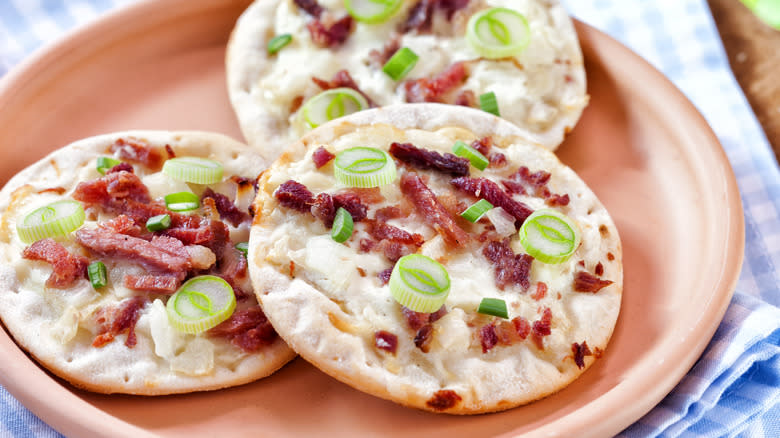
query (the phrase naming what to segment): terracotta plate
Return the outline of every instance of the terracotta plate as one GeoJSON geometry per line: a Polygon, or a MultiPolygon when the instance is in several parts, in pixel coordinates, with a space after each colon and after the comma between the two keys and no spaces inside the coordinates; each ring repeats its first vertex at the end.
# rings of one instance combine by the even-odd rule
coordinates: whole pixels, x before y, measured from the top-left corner
{"type": "MultiPolygon", "coordinates": [[[[299,358],[268,379],[233,389],[210,393],[154,398],[96,395],[76,390],[42,370],[19,349],[4,331],[0,331],[0,382],[27,407],[64,434],[76,436],[106,434],[137,437],[146,435],[183,436],[198,434],[288,436],[482,436],[508,434],[602,436],[615,434],[642,416],[663,398],[692,366],[712,336],[728,305],[742,262],[744,242],[743,214],[736,184],[724,152],[706,122],[677,89],[649,65],[615,41],[584,24],[577,24],[585,55],[592,103],[559,152],[563,161],[574,168],[600,197],[616,221],[625,248],[625,289],[623,307],[614,336],[605,356],[568,388],[541,401],[500,414],[455,417],[418,412],[361,393],[335,381],[299,358]]],[[[242,138],[225,91],[223,59],[225,44],[234,21],[250,1],[198,0],[169,0],[165,2],[146,1],[109,16],[42,51],[0,82],[0,182],[53,149],[79,138],[105,132],[138,128],[214,130],[242,138]]]]}

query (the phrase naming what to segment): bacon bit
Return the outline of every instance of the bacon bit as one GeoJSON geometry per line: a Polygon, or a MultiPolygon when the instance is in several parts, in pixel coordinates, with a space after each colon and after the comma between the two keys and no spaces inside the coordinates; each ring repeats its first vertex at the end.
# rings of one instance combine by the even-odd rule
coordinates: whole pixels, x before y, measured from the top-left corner
{"type": "Polygon", "coordinates": [[[570,202],[570,198],[568,194],[561,195],[557,194],[552,194],[546,199],[545,203],[550,206],[567,206],[570,202]]]}
{"type": "Polygon", "coordinates": [[[322,167],[335,158],[335,155],[329,152],[324,146],[320,146],[318,149],[313,152],[312,157],[314,163],[317,169],[322,167]]]}
{"type": "Polygon", "coordinates": [[[119,159],[129,161],[144,165],[151,170],[156,171],[160,169],[165,159],[160,148],[156,148],[141,140],[129,138],[119,138],[110,146],[110,151],[118,154],[119,159]]]}
{"type": "Polygon", "coordinates": [[[573,354],[573,358],[575,363],[579,369],[583,369],[585,365],[584,361],[584,357],[593,355],[592,354],[585,340],[582,344],[573,343],[571,347],[573,354]]]}
{"type": "Polygon", "coordinates": [[[434,313],[428,313],[416,312],[404,306],[401,306],[402,313],[406,320],[409,327],[413,330],[418,330],[425,325],[432,323],[438,320],[449,312],[444,305],[434,313]]]}
{"type": "Polygon", "coordinates": [[[420,328],[417,332],[415,336],[414,341],[415,346],[425,353],[429,352],[430,348],[430,343],[432,339],[433,327],[431,324],[426,324],[420,328]]]}
{"type": "Polygon", "coordinates": [[[542,299],[546,296],[548,290],[548,286],[543,282],[539,282],[537,283],[536,292],[531,296],[534,300],[538,301],[542,299]]]}
{"type": "Polygon", "coordinates": [[[604,272],[604,268],[602,263],[600,262],[599,261],[595,267],[594,271],[597,276],[602,276],[604,272]]]}
{"type": "Polygon", "coordinates": [[[521,223],[534,211],[525,204],[514,200],[511,196],[504,191],[494,182],[485,178],[458,177],[451,180],[451,184],[460,190],[482,199],[485,199],[494,206],[501,207],[508,213],[517,219],[521,223]]]}
{"type": "Polygon", "coordinates": [[[202,200],[208,198],[213,199],[220,217],[235,227],[238,227],[241,223],[251,220],[251,216],[246,212],[239,210],[236,206],[226,195],[215,192],[210,188],[206,188],[201,197],[202,200]]]}
{"type": "Polygon", "coordinates": [[[331,47],[338,46],[344,43],[351,33],[353,26],[353,18],[349,14],[345,16],[329,25],[325,25],[318,19],[313,20],[306,24],[312,39],[315,44],[321,47],[331,47]]]}
{"type": "Polygon", "coordinates": [[[394,226],[375,220],[367,219],[363,222],[367,224],[367,232],[378,241],[386,240],[420,247],[424,242],[424,238],[421,234],[413,233],[413,234],[394,226]]]}
{"type": "Polygon", "coordinates": [[[585,263],[584,260],[579,260],[581,261],[578,261],[577,265],[583,267],[585,267],[585,263]]]}
{"type": "Polygon", "coordinates": [[[564,206],[569,204],[570,200],[568,194],[561,195],[552,193],[546,185],[549,181],[551,177],[551,173],[541,170],[533,173],[525,166],[521,166],[515,173],[510,176],[510,181],[516,183],[523,183],[533,189],[534,195],[544,198],[547,205],[554,206],[564,206]]]}
{"type": "Polygon", "coordinates": [[[229,231],[226,225],[220,221],[205,219],[201,219],[194,216],[177,215],[172,215],[172,226],[163,232],[162,234],[175,238],[188,245],[203,245],[209,247],[215,254],[219,252],[222,244],[229,239],[229,231]]]}
{"type": "Polygon", "coordinates": [[[551,334],[551,329],[552,313],[549,307],[545,307],[541,318],[533,323],[531,336],[534,343],[540,350],[544,350],[544,337],[551,334]]]}
{"type": "Polygon", "coordinates": [[[263,346],[272,344],[276,339],[278,335],[259,306],[258,305],[242,310],[236,310],[230,318],[208,331],[209,335],[228,339],[233,345],[240,348],[249,354],[260,350],[263,346]]]}
{"type": "Polygon", "coordinates": [[[482,154],[486,156],[488,155],[493,145],[493,140],[491,136],[487,136],[482,138],[474,140],[470,146],[475,149],[482,154]]]}
{"type": "Polygon", "coordinates": [[[54,193],[58,195],[63,195],[66,191],[66,189],[62,187],[52,187],[54,188],[49,188],[40,190],[36,193],[40,194],[49,193],[54,193]]]}
{"type": "Polygon", "coordinates": [[[380,282],[383,286],[387,284],[389,281],[393,268],[388,268],[378,273],[377,276],[379,278],[380,282]]]}
{"type": "Polygon", "coordinates": [[[441,102],[445,95],[456,87],[465,82],[469,74],[465,62],[461,61],[453,64],[446,69],[430,79],[424,78],[410,80],[406,80],[403,85],[405,92],[405,101],[410,103],[433,102],[441,102]]]}
{"type": "Polygon", "coordinates": [[[157,293],[170,294],[174,293],[178,288],[181,282],[180,276],[174,275],[164,275],[147,274],[145,275],[126,275],[124,278],[124,283],[125,287],[135,290],[157,293]]]}
{"type": "Polygon", "coordinates": [[[499,344],[504,345],[511,345],[518,342],[522,340],[519,335],[512,321],[508,321],[504,319],[499,319],[494,322],[495,330],[497,338],[499,344]]]}
{"type": "Polygon", "coordinates": [[[148,189],[135,174],[124,171],[108,174],[98,179],[79,183],[73,194],[73,198],[84,203],[86,207],[93,207],[98,206],[106,212],[127,215],[139,224],[145,224],[150,217],[162,214],[170,213],[163,205],[153,202],[148,189]]]}
{"type": "Polygon", "coordinates": [[[288,180],[288,181],[280,185],[274,193],[274,195],[282,206],[303,212],[309,212],[314,202],[314,196],[304,185],[293,180],[288,180]]]}
{"type": "Polygon", "coordinates": [[[311,213],[316,218],[322,221],[326,228],[331,228],[336,214],[336,208],[334,204],[333,197],[327,193],[324,192],[317,195],[314,199],[313,203],[310,208],[311,213]]]}
{"type": "Polygon", "coordinates": [[[526,194],[526,190],[522,184],[514,181],[506,180],[500,181],[504,187],[512,194],[526,194]]]}
{"type": "Polygon", "coordinates": [[[401,243],[395,242],[388,240],[381,240],[377,246],[377,250],[383,253],[384,256],[391,262],[395,263],[402,257],[409,254],[415,252],[407,246],[401,243]]]}
{"type": "Polygon", "coordinates": [[[406,33],[412,30],[423,31],[429,31],[431,28],[433,14],[436,10],[440,10],[445,13],[448,21],[451,20],[455,12],[467,6],[469,0],[421,0],[412,7],[408,16],[401,27],[401,32],[406,33]]]}
{"type": "Polygon", "coordinates": [[[126,162],[122,162],[114,166],[105,172],[106,174],[115,173],[119,172],[124,171],[131,173],[134,173],[134,169],[132,165],[126,162]]]}
{"type": "Polygon", "coordinates": [[[393,33],[387,42],[380,51],[376,49],[372,49],[368,54],[369,60],[375,68],[381,69],[384,65],[400,48],[400,37],[397,33],[393,33]]]}
{"type": "Polygon", "coordinates": [[[312,77],[312,81],[322,89],[323,91],[338,88],[349,88],[361,94],[366,100],[370,107],[377,107],[376,103],[366,94],[362,91],[347,70],[341,70],[336,73],[330,81],[326,81],[316,77],[312,77]]]}
{"type": "Polygon", "coordinates": [[[494,168],[503,168],[508,164],[506,156],[502,153],[496,152],[488,156],[489,165],[494,168]]]}
{"type": "Polygon", "coordinates": [[[102,307],[96,311],[96,322],[99,328],[98,334],[93,341],[92,346],[97,347],[101,347],[113,341],[118,334],[127,333],[125,345],[130,348],[134,347],[137,342],[135,331],[135,326],[140,316],[140,309],[145,305],[145,299],[140,297],[134,297],[121,302],[116,306],[102,307]]]}
{"type": "Polygon", "coordinates": [[[298,7],[306,12],[310,15],[316,18],[320,17],[324,10],[318,3],[316,0],[294,0],[294,2],[298,7]]]}
{"type": "Polygon", "coordinates": [[[365,238],[361,238],[359,242],[359,250],[361,253],[365,253],[369,252],[373,249],[376,244],[377,243],[373,240],[365,238]]]}
{"type": "Polygon", "coordinates": [[[436,196],[420,178],[414,173],[408,172],[401,175],[400,187],[403,194],[411,200],[417,211],[424,219],[428,223],[433,227],[436,232],[440,234],[448,247],[453,248],[462,247],[470,240],[468,234],[456,224],[454,220],[450,214],[438,200],[436,196]]]}
{"type": "Polygon", "coordinates": [[[494,347],[498,343],[499,339],[494,324],[489,324],[482,327],[479,332],[480,340],[481,345],[483,353],[486,353],[494,347]]]}
{"type": "Polygon", "coordinates": [[[136,237],[140,237],[144,233],[144,229],[135,223],[132,218],[125,215],[119,215],[110,220],[98,224],[99,227],[111,230],[120,234],[124,234],[136,237]]]}
{"type": "Polygon", "coordinates": [[[334,207],[338,210],[338,208],[343,208],[349,212],[352,217],[354,222],[359,222],[363,220],[367,217],[367,206],[363,204],[360,197],[356,192],[346,191],[333,196],[334,207]]]}
{"type": "Polygon", "coordinates": [[[456,105],[470,107],[477,107],[478,105],[476,96],[474,92],[470,90],[462,90],[456,97],[454,103],[456,105]]]}
{"type": "Polygon", "coordinates": [[[331,228],[338,209],[343,208],[349,212],[354,222],[359,222],[366,218],[367,212],[367,207],[361,203],[359,196],[349,192],[337,194],[333,196],[323,192],[317,195],[311,207],[311,212],[316,218],[320,219],[327,228],[331,228]]]}
{"type": "MultiPolygon", "coordinates": [[[[76,241],[93,253],[103,256],[135,261],[152,270],[161,270],[174,273],[185,271],[191,268],[189,254],[180,242],[181,249],[175,249],[167,242],[159,240],[147,241],[139,238],[117,233],[104,228],[86,229],[81,228],[74,233],[76,241]]],[[[154,236],[157,238],[165,236],[154,236]]]]}
{"type": "Polygon", "coordinates": [[[85,278],[87,273],[88,259],[82,256],[71,254],[63,245],[51,238],[46,238],[35,242],[23,250],[22,257],[29,260],[33,260],[44,261],[52,265],[53,270],[45,283],[46,287],[59,288],[67,288],[80,278],[85,278]]]}
{"type": "Polygon", "coordinates": [[[176,157],[176,155],[172,147],[168,144],[166,144],[165,147],[166,152],[168,156],[168,159],[171,159],[176,157]]]}
{"type": "Polygon", "coordinates": [[[614,254],[610,252],[607,253],[607,258],[609,261],[613,261],[615,258],[614,254]]]}
{"type": "Polygon", "coordinates": [[[377,209],[375,213],[375,219],[380,222],[385,222],[391,219],[395,219],[399,218],[403,216],[401,209],[397,206],[388,206],[377,209]]]}
{"type": "Polygon", "coordinates": [[[527,338],[531,331],[531,324],[524,317],[519,316],[512,319],[513,324],[516,332],[519,337],[523,340],[527,338]]]}
{"type": "Polygon", "coordinates": [[[413,167],[424,170],[431,169],[455,176],[465,176],[469,175],[469,159],[456,156],[450,153],[441,154],[435,151],[431,151],[419,148],[409,143],[401,143],[393,142],[389,149],[389,153],[399,160],[413,167]]]}
{"type": "Polygon", "coordinates": [[[502,291],[508,284],[515,284],[520,286],[526,291],[530,285],[529,276],[531,264],[534,258],[527,254],[514,254],[509,244],[509,238],[502,241],[491,241],[483,250],[483,254],[494,266],[494,273],[497,285],[502,291]]]}
{"type": "Polygon", "coordinates": [[[452,390],[440,390],[434,393],[433,397],[426,402],[427,406],[437,411],[444,411],[453,407],[463,399],[454,391],[452,390]]]}
{"type": "Polygon", "coordinates": [[[378,349],[386,351],[391,353],[395,355],[397,350],[398,340],[396,335],[386,331],[381,330],[376,332],[375,333],[375,345],[378,349]]]}
{"type": "Polygon", "coordinates": [[[613,283],[613,281],[607,280],[602,280],[585,271],[578,271],[575,275],[573,287],[574,291],[579,292],[596,293],[601,289],[613,283]]]}

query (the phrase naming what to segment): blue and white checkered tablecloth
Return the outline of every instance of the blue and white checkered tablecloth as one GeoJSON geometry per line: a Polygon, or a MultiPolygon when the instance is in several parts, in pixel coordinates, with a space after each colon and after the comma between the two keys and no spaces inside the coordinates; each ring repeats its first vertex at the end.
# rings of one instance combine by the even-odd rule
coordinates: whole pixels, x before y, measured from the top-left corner
{"type": "MultiPolygon", "coordinates": [[[[746,234],[745,260],[733,300],[722,323],[704,354],[678,386],[652,411],[620,434],[626,437],[666,436],[727,436],[780,437],[780,224],[780,171],[765,136],[731,73],[717,31],[705,0],[563,0],[573,15],[613,36],[648,60],[674,82],[695,104],[715,130],[736,174],[745,210],[746,234]]],[[[90,22],[104,12],[131,3],[135,0],[0,0],[0,77],[42,44],[57,38],[73,27],[90,22]]],[[[0,387],[0,437],[55,437],[60,435],[27,410],[5,390],[0,387]]]]}

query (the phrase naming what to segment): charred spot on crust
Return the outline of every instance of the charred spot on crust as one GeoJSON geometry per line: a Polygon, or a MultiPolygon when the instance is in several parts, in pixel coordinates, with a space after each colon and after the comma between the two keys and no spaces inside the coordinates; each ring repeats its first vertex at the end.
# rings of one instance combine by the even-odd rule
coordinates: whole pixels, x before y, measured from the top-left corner
{"type": "Polygon", "coordinates": [[[463,399],[453,390],[438,390],[426,403],[427,406],[437,411],[444,411],[452,408],[463,399]]]}

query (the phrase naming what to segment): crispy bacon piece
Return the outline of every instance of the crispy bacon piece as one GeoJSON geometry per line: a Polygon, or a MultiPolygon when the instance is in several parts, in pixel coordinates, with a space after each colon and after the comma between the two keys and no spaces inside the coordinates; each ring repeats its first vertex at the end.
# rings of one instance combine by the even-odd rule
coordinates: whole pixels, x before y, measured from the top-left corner
{"type": "Polygon", "coordinates": [[[416,312],[402,305],[402,313],[406,320],[409,327],[413,330],[418,330],[425,325],[430,324],[438,320],[448,313],[445,305],[435,312],[431,313],[416,312]]]}
{"type": "Polygon", "coordinates": [[[570,198],[568,194],[561,195],[552,193],[545,201],[546,204],[553,207],[558,206],[567,206],[570,202],[570,198]]]}
{"type": "Polygon", "coordinates": [[[343,44],[349,36],[353,27],[353,18],[349,14],[327,26],[319,19],[315,19],[306,24],[312,39],[315,44],[321,47],[334,47],[343,44]]]}
{"type": "Polygon", "coordinates": [[[158,171],[165,160],[161,148],[152,147],[151,145],[139,139],[127,138],[119,138],[110,146],[110,151],[118,154],[119,159],[129,161],[144,165],[151,170],[158,171]]]}
{"type": "Polygon", "coordinates": [[[379,349],[389,352],[395,355],[397,351],[398,339],[396,335],[392,333],[382,330],[375,332],[375,346],[379,349]]]}
{"type": "Polygon", "coordinates": [[[130,348],[134,347],[137,342],[135,331],[135,326],[140,316],[140,310],[145,304],[145,299],[140,297],[135,297],[124,300],[115,306],[107,307],[102,307],[96,311],[96,321],[99,329],[98,334],[93,341],[92,345],[95,347],[101,347],[113,341],[116,336],[123,333],[127,334],[125,345],[130,348]]]}
{"type": "Polygon", "coordinates": [[[586,341],[583,341],[583,344],[573,343],[571,347],[573,354],[573,358],[575,363],[579,369],[583,369],[585,365],[584,361],[584,357],[593,355],[588,346],[586,341]]]}
{"type": "Polygon", "coordinates": [[[491,136],[485,136],[487,137],[480,138],[473,141],[470,146],[475,149],[479,152],[487,157],[491,149],[493,144],[493,140],[491,136]]]}
{"type": "Polygon", "coordinates": [[[173,214],[171,227],[163,231],[163,234],[179,240],[183,243],[189,245],[201,245],[206,246],[216,252],[217,247],[229,239],[229,231],[226,225],[222,221],[200,218],[193,216],[188,216],[177,214],[173,214]]]}
{"type": "Polygon", "coordinates": [[[455,176],[465,176],[469,175],[469,159],[456,156],[450,153],[441,154],[435,151],[431,151],[419,148],[409,143],[401,143],[393,142],[389,149],[390,154],[399,160],[415,168],[426,170],[431,169],[455,176]]]}
{"type": "Polygon", "coordinates": [[[387,240],[395,242],[417,246],[421,246],[424,242],[424,239],[422,235],[415,233],[413,234],[394,226],[375,220],[367,219],[363,222],[367,224],[367,232],[378,241],[387,240]]]}
{"type": "Polygon", "coordinates": [[[406,102],[412,103],[431,102],[443,102],[445,95],[458,86],[465,82],[469,74],[465,62],[461,61],[453,64],[443,71],[431,78],[422,78],[410,80],[406,80],[403,84],[406,102]]]}
{"type": "Polygon", "coordinates": [[[498,343],[502,345],[511,345],[522,341],[527,338],[528,334],[530,333],[531,327],[527,320],[519,316],[509,321],[502,319],[497,320],[491,325],[494,325],[498,343]]]}
{"type": "Polygon", "coordinates": [[[533,322],[531,336],[534,343],[540,350],[544,350],[544,337],[551,334],[551,329],[552,313],[550,308],[546,307],[543,309],[542,318],[533,322]]]}
{"type": "Polygon", "coordinates": [[[394,32],[389,38],[381,50],[373,49],[370,51],[368,56],[371,63],[375,68],[382,68],[385,64],[400,48],[400,36],[394,32]]]}
{"type": "MultiPolygon", "coordinates": [[[[231,242],[226,240],[222,245],[221,250],[218,251],[217,260],[215,266],[210,272],[222,278],[232,286],[237,299],[243,299],[249,297],[251,293],[242,289],[240,285],[240,279],[246,278],[248,266],[247,261],[241,252],[233,246],[231,242]]],[[[295,265],[291,265],[292,271],[295,265]]]]}
{"type": "Polygon", "coordinates": [[[242,310],[236,310],[230,318],[208,331],[211,336],[223,337],[229,340],[232,344],[248,353],[252,353],[257,351],[264,346],[272,344],[276,339],[278,335],[258,305],[242,310]]]}
{"type": "Polygon", "coordinates": [[[607,286],[613,283],[613,281],[607,280],[602,280],[591,274],[585,271],[579,271],[575,274],[573,286],[574,291],[578,292],[595,293],[607,286]]]}
{"type": "Polygon", "coordinates": [[[88,207],[99,207],[106,212],[125,215],[131,218],[138,224],[145,224],[148,219],[153,216],[169,213],[165,206],[152,201],[148,188],[144,185],[138,176],[131,172],[122,171],[108,174],[98,179],[79,183],[73,194],[73,198],[82,202],[88,207]]]}
{"type": "Polygon", "coordinates": [[[493,168],[500,168],[505,167],[508,163],[506,156],[503,153],[497,152],[491,154],[487,157],[489,161],[489,165],[493,168]]]}
{"type": "Polygon", "coordinates": [[[402,257],[406,255],[410,254],[414,252],[410,247],[410,245],[405,245],[401,243],[395,242],[386,239],[381,241],[376,245],[376,249],[380,252],[390,261],[394,263],[398,261],[402,257]]]}
{"type": "Polygon", "coordinates": [[[550,173],[542,170],[531,173],[527,166],[522,166],[508,178],[510,179],[501,182],[513,193],[525,193],[524,185],[528,187],[537,196],[544,198],[547,205],[554,206],[564,206],[569,204],[570,199],[568,194],[561,195],[552,193],[547,186],[551,177],[550,173]],[[510,187],[521,187],[518,189],[510,189],[510,187]]]}
{"type": "Polygon", "coordinates": [[[313,152],[312,157],[314,163],[317,169],[322,167],[335,158],[335,155],[328,151],[324,146],[321,146],[313,152]]]}
{"type": "Polygon", "coordinates": [[[206,188],[206,189],[201,196],[201,199],[210,198],[214,200],[216,208],[219,213],[220,218],[226,221],[235,227],[238,227],[241,223],[251,220],[251,216],[246,212],[239,210],[236,206],[226,195],[215,192],[210,188],[206,188]]]}
{"type": "Polygon", "coordinates": [[[520,286],[526,291],[530,285],[529,276],[531,264],[534,258],[527,254],[514,254],[509,244],[509,238],[502,241],[491,241],[483,250],[483,255],[494,265],[494,274],[497,286],[502,290],[508,285],[515,284],[520,286]]]}
{"type": "Polygon", "coordinates": [[[516,201],[508,194],[504,191],[494,182],[485,178],[458,177],[452,180],[451,184],[460,190],[482,199],[485,199],[494,206],[501,207],[508,213],[517,219],[521,223],[534,211],[524,203],[516,201]]]}
{"type": "Polygon", "coordinates": [[[429,352],[430,348],[430,343],[432,339],[433,330],[433,326],[430,324],[426,324],[419,329],[416,333],[414,338],[414,342],[415,346],[425,353],[429,352]]]}
{"type": "Polygon", "coordinates": [[[456,97],[454,103],[456,105],[470,107],[477,107],[478,103],[477,98],[475,94],[472,90],[462,90],[456,97]]]}
{"type": "Polygon", "coordinates": [[[389,281],[393,269],[392,267],[381,271],[377,274],[377,275],[382,285],[386,285],[389,281]]]}
{"type": "Polygon", "coordinates": [[[367,208],[355,193],[348,192],[332,195],[324,192],[319,194],[315,197],[311,208],[311,212],[314,216],[322,221],[327,228],[331,228],[338,209],[343,208],[349,212],[354,222],[359,222],[366,218],[367,212],[367,208]]]}
{"type": "Polygon", "coordinates": [[[274,193],[274,195],[282,206],[303,212],[309,212],[314,202],[314,196],[304,185],[293,180],[288,180],[288,181],[280,185],[274,193]]]}
{"type": "Polygon", "coordinates": [[[134,169],[132,165],[130,163],[122,162],[113,167],[106,171],[106,174],[115,173],[119,172],[124,171],[131,173],[134,173],[134,169]]]}
{"type": "Polygon", "coordinates": [[[468,5],[468,0],[419,0],[410,10],[409,15],[400,28],[401,32],[406,33],[413,30],[420,32],[430,31],[431,27],[433,14],[436,10],[440,10],[446,14],[447,20],[451,20],[454,13],[458,10],[468,5]]]}
{"type": "Polygon", "coordinates": [[[188,252],[179,241],[177,245],[172,242],[176,239],[169,238],[161,239],[166,236],[157,236],[150,242],[143,239],[114,232],[105,228],[77,230],[74,234],[76,241],[94,253],[106,257],[113,257],[137,262],[151,270],[176,273],[190,269],[191,265],[188,252]]]}
{"type": "Polygon", "coordinates": [[[530,334],[531,330],[531,324],[524,317],[519,316],[512,319],[512,322],[516,331],[518,335],[521,339],[526,339],[529,334],[530,334]]]}
{"type": "Polygon", "coordinates": [[[421,179],[419,176],[411,172],[407,172],[401,176],[400,187],[403,194],[410,199],[419,214],[424,218],[425,222],[430,224],[442,237],[449,248],[455,248],[464,246],[469,240],[468,234],[456,224],[453,218],[445,208],[438,200],[436,196],[421,179]]]}
{"type": "Polygon", "coordinates": [[[400,207],[396,206],[388,206],[377,209],[375,213],[375,219],[380,222],[385,222],[388,220],[403,217],[403,213],[400,207]]]}
{"type": "Polygon", "coordinates": [[[119,215],[105,222],[99,223],[98,226],[115,232],[120,234],[124,234],[136,237],[141,237],[147,231],[137,224],[136,224],[134,220],[128,216],[124,215],[119,215]]]}
{"type": "Polygon", "coordinates": [[[333,197],[327,193],[324,192],[317,195],[314,200],[310,210],[314,217],[322,221],[327,228],[331,228],[336,214],[337,209],[334,203],[333,197]]]}
{"type": "Polygon", "coordinates": [[[453,407],[463,399],[453,390],[438,390],[426,403],[427,406],[437,411],[444,411],[453,407]]]}
{"type": "Polygon", "coordinates": [[[316,0],[294,0],[294,2],[298,7],[306,12],[310,15],[316,18],[320,17],[324,10],[318,3],[316,0]]]}
{"type": "Polygon", "coordinates": [[[177,290],[181,282],[181,276],[165,274],[147,274],[143,275],[125,275],[124,282],[125,287],[135,290],[157,293],[172,294],[177,290]]]}
{"type": "Polygon", "coordinates": [[[535,300],[538,301],[542,299],[546,296],[548,290],[548,286],[543,282],[538,282],[536,286],[536,292],[530,296],[535,300]]]}
{"type": "Polygon", "coordinates": [[[483,353],[485,353],[492,349],[494,346],[498,344],[499,340],[496,330],[495,324],[491,323],[484,326],[479,330],[480,341],[483,353]]]}
{"type": "Polygon", "coordinates": [[[350,88],[362,95],[366,100],[370,107],[377,107],[376,103],[366,94],[362,91],[347,70],[341,70],[336,73],[330,81],[326,81],[316,77],[312,77],[312,81],[317,85],[324,90],[327,90],[337,88],[350,88]]]}
{"type": "Polygon", "coordinates": [[[63,245],[51,238],[46,238],[35,242],[23,250],[22,257],[29,260],[35,260],[44,261],[52,265],[53,270],[49,277],[45,283],[46,286],[56,288],[66,288],[71,285],[78,279],[86,277],[86,269],[89,262],[85,257],[71,254],[63,245]]]}

